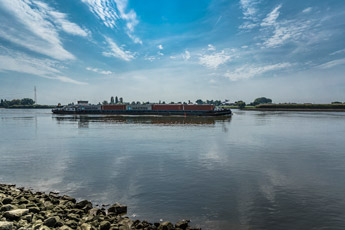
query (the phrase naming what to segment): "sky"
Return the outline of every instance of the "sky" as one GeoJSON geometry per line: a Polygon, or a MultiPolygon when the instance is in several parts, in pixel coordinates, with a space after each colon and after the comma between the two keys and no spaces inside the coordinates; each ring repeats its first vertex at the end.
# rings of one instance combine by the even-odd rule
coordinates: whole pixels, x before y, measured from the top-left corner
{"type": "Polygon", "coordinates": [[[9,100],[15,98],[34,97],[34,87],[37,87],[37,104],[65,104],[79,100],[87,100],[94,103],[110,100],[111,96],[123,97],[125,102],[140,101],[150,102],[167,101],[223,100],[252,102],[255,98],[264,96],[272,99],[274,103],[293,102],[302,103],[328,103],[334,101],[345,101],[345,2],[340,0],[203,0],[47,0],[0,0],[0,98],[9,100]]]}

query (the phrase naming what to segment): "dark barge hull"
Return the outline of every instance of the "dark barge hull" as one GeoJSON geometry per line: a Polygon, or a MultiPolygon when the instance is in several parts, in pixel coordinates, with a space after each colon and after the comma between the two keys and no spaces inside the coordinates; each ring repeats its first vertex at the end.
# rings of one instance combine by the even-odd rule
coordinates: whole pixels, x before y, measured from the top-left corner
{"type": "Polygon", "coordinates": [[[104,110],[72,111],[67,111],[55,109],[51,110],[55,114],[94,114],[115,115],[139,115],[166,116],[231,116],[232,114],[231,110],[211,111],[168,111],[146,110],[104,110]]]}

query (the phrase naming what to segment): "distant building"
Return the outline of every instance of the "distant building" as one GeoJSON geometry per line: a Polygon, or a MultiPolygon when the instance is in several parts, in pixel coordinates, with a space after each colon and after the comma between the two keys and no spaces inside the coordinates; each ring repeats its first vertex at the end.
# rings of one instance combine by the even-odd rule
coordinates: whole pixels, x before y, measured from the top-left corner
{"type": "Polygon", "coordinates": [[[77,101],[77,104],[82,105],[88,105],[88,101],[84,101],[80,100],[81,101],[77,101]]]}

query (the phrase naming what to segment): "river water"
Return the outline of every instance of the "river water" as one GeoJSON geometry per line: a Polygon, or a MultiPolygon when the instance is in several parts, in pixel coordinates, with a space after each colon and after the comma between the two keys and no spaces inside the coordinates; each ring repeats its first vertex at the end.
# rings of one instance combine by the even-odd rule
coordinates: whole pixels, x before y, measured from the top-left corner
{"type": "Polygon", "coordinates": [[[151,222],[163,220],[176,221],[182,219],[190,219],[193,226],[198,226],[204,229],[273,229],[345,229],[345,113],[319,112],[267,112],[234,110],[234,116],[230,119],[149,118],[52,115],[50,110],[12,110],[0,109],[0,183],[11,183],[41,191],[55,191],[73,196],[79,199],[87,199],[97,204],[111,204],[118,202],[128,205],[128,215],[135,219],[147,220],[151,222]]]}

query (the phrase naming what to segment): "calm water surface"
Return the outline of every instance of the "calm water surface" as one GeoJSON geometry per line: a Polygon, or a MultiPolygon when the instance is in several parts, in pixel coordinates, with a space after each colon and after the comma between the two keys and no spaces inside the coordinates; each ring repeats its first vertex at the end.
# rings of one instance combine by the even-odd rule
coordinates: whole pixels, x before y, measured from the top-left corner
{"type": "Polygon", "coordinates": [[[345,229],[345,113],[270,112],[236,111],[231,119],[219,120],[202,119],[194,120],[181,118],[177,119],[147,118],[81,117],[52,115],[49,110],[10,110],[0,109],[0,183],[12,183],[42,191],[56,191],[73,196],[79,199],[87,199],[99,204],[123,203],[128,205],[128,215],[149,221],[191,219],[193,225],[208,229],[345,229]]]}

